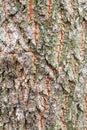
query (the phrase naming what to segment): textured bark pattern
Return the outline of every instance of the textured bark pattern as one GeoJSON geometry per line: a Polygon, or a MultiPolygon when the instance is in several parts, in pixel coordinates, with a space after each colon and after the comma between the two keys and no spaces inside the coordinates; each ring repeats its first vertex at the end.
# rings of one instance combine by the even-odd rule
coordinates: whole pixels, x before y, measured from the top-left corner
{"type": "Polygon", "coordinates": [[[87,0],[0,0],[0,130],[87,130],[87,0]]]}

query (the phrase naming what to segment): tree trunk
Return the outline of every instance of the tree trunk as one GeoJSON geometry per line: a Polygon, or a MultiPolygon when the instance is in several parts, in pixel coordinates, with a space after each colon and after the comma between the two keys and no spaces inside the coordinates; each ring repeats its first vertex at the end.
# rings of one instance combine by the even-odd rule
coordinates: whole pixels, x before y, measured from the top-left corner
{"type": "Polygon", "coordinates": [[[87,130],[87,1],[85,0],[0,0],[0,130],[87,130]]]}

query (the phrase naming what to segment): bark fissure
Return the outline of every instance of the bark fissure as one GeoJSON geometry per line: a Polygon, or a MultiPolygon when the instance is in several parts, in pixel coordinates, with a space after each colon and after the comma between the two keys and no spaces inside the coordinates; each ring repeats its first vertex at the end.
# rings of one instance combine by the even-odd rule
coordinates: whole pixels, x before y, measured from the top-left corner
{"type": "Polygon", "coordinates": [[[87,29],[86,25],[87,19],[87,5],[85,0],[81,1],[81,0],[76,1],[76,0],[38,0],[1,0],[0,3],[0,66],[0,130],[57,130],[87,130],[87,67],[87,29]]]}

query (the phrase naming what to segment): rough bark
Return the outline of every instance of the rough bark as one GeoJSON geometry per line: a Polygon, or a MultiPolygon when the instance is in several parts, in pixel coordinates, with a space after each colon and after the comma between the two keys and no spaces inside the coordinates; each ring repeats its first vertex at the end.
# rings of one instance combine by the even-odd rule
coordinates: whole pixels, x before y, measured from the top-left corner
{"type": "Polygon", "coordinates": [[[87,0],[0,0],[0,130],[87,130],[87,0]]]}

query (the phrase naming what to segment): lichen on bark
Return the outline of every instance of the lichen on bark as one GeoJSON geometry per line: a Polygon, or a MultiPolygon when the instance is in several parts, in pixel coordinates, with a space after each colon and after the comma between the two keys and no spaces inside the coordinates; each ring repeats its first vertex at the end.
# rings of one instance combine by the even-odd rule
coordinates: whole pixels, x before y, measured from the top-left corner
{"type": "Polygon", "coordinates": [[[86,123],[87,125],[87,15],[86,11],[87,5],[87,1],[75,0],[14,0],[0,0],[0,130],[86,130],[87,128],[86,123]]]}

